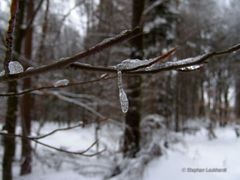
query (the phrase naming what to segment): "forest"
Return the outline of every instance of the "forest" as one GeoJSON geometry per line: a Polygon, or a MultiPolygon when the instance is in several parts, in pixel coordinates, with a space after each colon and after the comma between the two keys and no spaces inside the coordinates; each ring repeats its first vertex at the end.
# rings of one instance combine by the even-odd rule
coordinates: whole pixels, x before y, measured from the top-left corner
{"type": "Polygon", "coordinates": [[[153,180],[165,179],[193,180],[235,180],[240,178],[238,151],[240,150],[240,74],[238,70],[240,66],[240,21],[239,17],[240,1],[236,0],[64,0],[0,0],[0,7],[0,175],[3,180],[46,180],[50,179],[67,180],[153,180]]]}

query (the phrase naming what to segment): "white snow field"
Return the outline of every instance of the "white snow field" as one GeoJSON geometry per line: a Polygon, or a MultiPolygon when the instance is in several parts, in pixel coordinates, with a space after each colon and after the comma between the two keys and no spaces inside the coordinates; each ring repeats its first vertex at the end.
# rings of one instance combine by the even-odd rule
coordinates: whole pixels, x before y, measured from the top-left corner
{"type": "MultiPolygon", "coordinates": [[[[239,180],[240,176],[239,163],[240,165],[240,138],[236,137],[233,126],[224,128],[217,128],[215,131],[217,139],[209,141],[206,129],[202,129],[195,135],[177,134],[177,136],[184,140],[175,144],[164,150],[164,155],[151,161],[144,169],[142,173],[142,180],[217,180],[239,180]],[[211,171],[219,171],[217,172],[209,172],[211,171]]],[[[32,174],[24,176],[19,176],[20,149],[18,145],[16,161],[14,164],[14,180],[50,180],[54,179],[61,180],[100,180],[107,179],[106,175],[111,173],[116,163],[115,154],[118,153],[119,145],[119,138],[122,134],[122,130],[113,126],[104,126],[100,133],[100,150],[107,147],[110,152],[106,152],[101,156],[88,158],[74,155],[74,156],[61,153],[48,149],[39,145],[32,144],[35,150],[33,154],[33,170],[32,174]]],[[[94,125],[86,128],[78,128],[67,131],[58,132],[51,136],[41,140],[42,142],[73,151],[77,151],[85,149],[94,142],[94,125]]],[[[41,129],[41,135],[59,127],[56,124],[48,123],[41,129]]],[[[96,152],[96,147],[93,147],[90,153],[96,152]]],[[[34,127],[36,131],[38,125],[35,122],[34,127]]],[[[1,157],[2,155],[3,147],[0,146],[1,157]]],[[[122,180],[123,176],[119,176],[122,178],[112,178],[122,180]]],[[[130,178],[126,177],[124,180],[130,178]]],[[[63,124],[61,127],[65,127],[63,124]]]]}
{"type": "Polygon", "coordinates": [[[236,180],[240,179],[240,172],[239,168],[240,160],[239,154],[240,148],[240,139],[237,139],[234,131],[232,127],[228,127],[226,128],[220,128],[216,130],[216,134],[218,138],[210,141],[208,140],[206,131],[202,130],[194,136],[189,136],[184,137],[185,145],[175,145],[172,150],[169,150],[166,155],[152,161],[145,170],[144,180],[156,180],[160,179],[169,180],[212,180],[236,180]],[[216,168],[221,172],[211,172],[211,170],[214,171],[214,168],[216,168]]]}

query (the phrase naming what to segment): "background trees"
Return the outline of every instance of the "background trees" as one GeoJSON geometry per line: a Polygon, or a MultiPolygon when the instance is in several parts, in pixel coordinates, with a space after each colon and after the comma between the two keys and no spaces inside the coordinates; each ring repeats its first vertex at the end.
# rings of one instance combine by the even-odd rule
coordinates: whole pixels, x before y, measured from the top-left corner
{"type": "MultiPolygon", "coordinates": [[[[141,120],[148,115],[157,114],[163,117],[168,130],[182,131],[187,126],[186,120],[196,118],[209,119],[210,123],[223,126],[230,122],[238,122],[240,114],[240,100],[238,64],[239,53],[229,53],[225,56],[212,57],[208,64],[200,64],[199,68],[192,66],[197,70],[173,68],[176,70],[157,73],[150,73],[146,76],[138,75],[132,75],[123,70],[123,76],[124,88],[127,93],[130,107],[126,115],[121,112],[119,102],[116,78],[109,74],[116,75],[115,65],[126,59],[150,59],[169,52],[172,48],[176,48],[175,54],[170,54],[155,65],[167,62],[177,62],[182,59],[224,49],[239,42],[238,32],[239,28],[238,11],[240,3],[235,0],[231,0],[227,6],[220,1],[174,0],[167,1],[151,0],[142,1],[138,0],[129,1],[125,0],[114,1],[108,0],[93,1],[77,0],[59,2],[46,0],[32,1],[19,0],[19,10],[15,27],[13,59],[4,56],[9,49],[5,41],[8,28],[7,17],[8,9],[2,9],[1,26],[1,69],[4,69],[3,63],[4,59],[20,61],[26,71],[30,67],[34,68],[31,72],[36,72],[41,65],[55,63],[55,59],[59,60],[51,70],[43,70],[46,74],[37,73],[21,80],[18,76],[2,76],[0,88],[3,96],[7,96],[6,91],[10,93],[10,97],[1,99],[1,109],[6,109],[6,117],[4,111],[0,112],[1,121],[5,121],[5,130],[14,135],[17,118],[22,125],[22,158],[21,175],[31,173],[31,144],[29,140],[23,137],[31,135],[31,122],[35,121],[41,124],[51,121],[66,124],[70,127],[72,123],[81,122],[86,125],[91,124],[96,125],[96,135],[103,124],[118,124],[122,127],[123,139],[121,145],[121,149],[126,157],[137,157],[140,150],[141,134],[140,128],[141,120]],[[105,39],[99,46],[114,39],[107,39],[115,36],[123,30],[134,28],[140,26],[135,35],[130,35],[130,40],[122,43],[117,46],[108,45],[110,48],[99,48],[97,53],[91,53],[81,58],[81,62],[86,64],[61,63],[81,50],[90,50],[99,42],[105,39]],[[49,87],[39,92],[34,90],[30,93],[26,93],[20,97],[12,94],[30,89],[36,89],[40,87],[49,87]],[[64,79],[66,84],[70,83],[75,85],[58,88],[56,82],[64,79]],[[14,77],[17,81],[8,82],[8,90],[5,82],[14,77]],[[51,71],[61,67],[61,71],[51,71]]],[[[11,163],[14,155],[15,141],[13,137],[4,137],[4,145],[5,151],[3,162],[4,171],[3,177],[11,180],[11,163]]],[[[82,56],[78,54],[74,61],[82,56]]]]}

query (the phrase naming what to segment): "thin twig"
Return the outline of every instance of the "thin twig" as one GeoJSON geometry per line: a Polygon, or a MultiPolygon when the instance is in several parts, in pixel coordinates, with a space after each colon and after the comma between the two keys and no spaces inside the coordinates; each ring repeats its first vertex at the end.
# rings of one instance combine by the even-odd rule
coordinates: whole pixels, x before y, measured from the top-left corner
{"type": "Polygon", "coordinates": [[[37,6],[36,10],[34,10],[32,17],[28,23],[25,29],[24,28],[25,32],[24,30],[24,36],[32,26],[34,20],[42,5],[44,1],[45,0],[41,0],[37,6]]]}
{"type": "Polygon", "coordinates": [[[46,86],[39,87],[30,89],[23,90],[19,92],[15,93],[14,92],[4,93],[0,93],[0,97],[18,96],[22,95],[36,91],[50,89],[54,89],[65,88],[75,86],[88,84],[95,83],[100,81],[112,79],[116,78],[116,75],[112,76],[108,76],[110,77],[104,76],[103,76],[99,78],[87,81],[78,82],[74,82],[67,84],[69,85],[64,85],[56,87],[54,85],[46,86]]]}
{"type": "Polygon", "coordinates": [[[69,98],[60,94],[60,93],[52,91],[48,91],[44,93],[44,94],[48,95],[52,95],[62,100],[67,102],[72,103],[81,107],[85,109],[89,112],[90,112],[97,117],[98,117],[102,120],[100,121],[106,121],[110,118],[108,118],[98,112],[94,109],[81,102],[76,100],[72,98],[69,98]]]}
{"type": "Polygon", "coordinates": [[[30,136],[27,138],[32,139],[33,139],[37,140],[45,138],[54,134],[57,132],[61,131],[65,131],[77,128],[78,127],[82,127],[83,125],[83,123],[79,123],[79,124],[72,126],[64,128],[59,128],[52,131],[46,134],[37,136],[30,136]]]}
{"type": "Polygon", "coordinates": [[[9,137],[16,137],[25,139],[30,140],[45,147],[55,150],[59,152],[61,152],[74,155],[79,155],[88,157],[92,157],[97,155],[103,152],[104,150],[105,152],[105,149],[99,152],[94,153],[90,154],[85,154],[97,143],[96,141],[93,143],[86,149],[82,151],[71,151],[65,150],[61,148],[56,147],[42,142],[37,140],[38,139],[34,139],[24,136],[23,136],[19,134],[9,134],[4,132],[0,132],[1,137],[2,136],[9,137]]]}

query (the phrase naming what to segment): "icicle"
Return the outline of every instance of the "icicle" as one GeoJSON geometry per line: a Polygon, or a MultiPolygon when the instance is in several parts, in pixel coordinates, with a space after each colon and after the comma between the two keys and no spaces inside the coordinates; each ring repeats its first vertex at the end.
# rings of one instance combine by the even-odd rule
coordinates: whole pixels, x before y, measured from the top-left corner
{"type": "Polygon", "coordinates": [[[129,106],[129,104],[127,96],[123,88],[122,75],[122,73],[119,69],[117,73],[118,77],[118,84],[119,94],[119,98],[121,106],[121,109],[123,113],[127,113],[129,106]]]}

